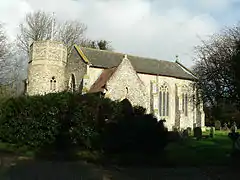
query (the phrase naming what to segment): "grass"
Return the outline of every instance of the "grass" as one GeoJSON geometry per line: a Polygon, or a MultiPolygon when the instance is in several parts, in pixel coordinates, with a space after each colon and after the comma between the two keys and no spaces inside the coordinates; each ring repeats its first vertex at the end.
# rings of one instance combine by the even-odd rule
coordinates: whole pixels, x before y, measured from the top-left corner
{"type": "Polygon", "coordinates": [[[229,163],[230,162],[230,158],[229,156],[231,152],[232,148],[232,142],[229,137],[228,138],[227,132],[221,132],[217,131],[215,134],[214,138],[203,139],[198,141],[195,139],[191,137],[188,139],[184,141],[172,143],[168,145],[166,149],[167,155],[167,159],[168,163],[175,165],[187,165],[191,166],[206,165],[225,165],[229,163]]]}
{"type": "MultiPolygon", "coordinates": [[[[166,147],[164,155],[159,157],[147,156],[143,156],[135,154],[128,154],[110,157],[112,163],[114,162],[118,164],[131,165],[133,161],[138,165],[142,164],[146,164],[150,163],[154,165],[169,166],[197,166],[212,165],[216,166],[221,165],[228,165],[231,161],[230,154],[232,150],[232,141],[228,136],[228,132],[220,131],[216,131],[214,138],[203,139],[201,140],[197,140],[192,137],[178,142],[172,142],[166,147]]],[[[102,156],[96,152],[82,152],[78,154],[82,159],[93,162],[97,162],[101,160],[102,156]]],[[[204,132],[205,135],[209,134],[208,132],[204,132]]]]}
{"type": "MultiPolygon", "coordinates": [[[[88,151],[82,151],[76,154],[79,156],[75,159],[80,159],[96,163],[100,163],[105,162],[111,159],[111,163],[117,162],[119,164],[125,163],[130,165],[132,160],[140,164],[148,164],[149,162],[160,165],[188,166],[216,165],[227,165],[230,161],[230,155],[232,148],[232,142],[228,136],[226,132],[221,131],[216,131],[214,138],[203,139],[198,141],[192,137],[178,142],[173,142],[168,145],[165,150],[165,154],[160,157],[148,156],[148,157],[136,154],[115,156],[108,158],[103,157],[102,154],[96,151],[92,152],[88,151]]],[[[34,152],[30,150],[25,147],[19,147],[5,143],[0,143],[0,156],[22,156],[27,157],[34,158],[34,152]]],[[[207,134],[207,132],[203,134],[207,134]]]]}

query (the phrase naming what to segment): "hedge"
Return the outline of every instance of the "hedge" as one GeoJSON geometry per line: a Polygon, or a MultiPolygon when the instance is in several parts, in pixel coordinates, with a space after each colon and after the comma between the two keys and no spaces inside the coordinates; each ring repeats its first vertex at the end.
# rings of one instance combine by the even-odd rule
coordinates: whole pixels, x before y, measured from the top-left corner
{"type": "Polygon", "coordinates": [[[23,96],[16,98],[11,98],[5,101],[0,104],[0,137],[1,141],[6,142],[20,146],[27,146],[36,149],[40,149],[51,146],[59,150],[75,147],[93,150],[103,150],[110,153],[128,151],[137,151],[141,152],[150,151],[154,151],[162,149],[166,146],[166,131],[162,123],[157,121],[152,115],[146,113],[146,109],[138,106],[133,108],[131,104],[127,99],[120,102],[111,100],[107,98],[102,98],[96,94],[89,94],[83,95],[76,93],[63,92],[59,93],[49,94],[42,96],[23,96]]]}

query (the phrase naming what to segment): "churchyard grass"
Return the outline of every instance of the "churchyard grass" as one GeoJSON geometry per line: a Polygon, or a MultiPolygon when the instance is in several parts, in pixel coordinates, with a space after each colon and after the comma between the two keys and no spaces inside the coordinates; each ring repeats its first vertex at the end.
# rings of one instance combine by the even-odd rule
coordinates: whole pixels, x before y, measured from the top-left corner
{"type": "MultiPolygon", "coordinates": [[[[232,148],[232,142],[228,136],[228,132],[220,131],[216,131],[214,138],[210,138],[199,140],[197,140],[190,136],[188,139],[185,139],[178,142],[173,142],[169,143],[165,150],[166,153],[165,158],[167,159],[163,160],[162,158],[154,158],[154,160],[159,162],[156,164],[170,166],[174,165],[179,166],[193,166],[216,165],[227,165],[230,160],[230,155],[232,148]]],[[[34,152],[29,150],[25,147],[17,147],[13,145],[8,145],[10,144],[0,142],[0,150],[1,156],[8,155],[19,156],[30,157],[34,158],[34,152]]],[[[96,152],[83,151],[79,151],[78,156],[81,161],[81,159],[97,163],[95,162],[101,163],[102,157],[101,153],[94,151],[96,152]]],[[[207,131],[202,134],[209,134],[207,131]]]]}
{"type": "MultiPolygon", "coordinates": [[[[232,148],[232,142],[228,136],[228,132],[224,131],[217,131],[216,130],[214,138],[209,138],[198,140],[194,139],[193,137],[189,137],[189,139],[186,139],[179,142],[170,143],[167,147],[166,149],[167,155],[167,161],[169,164],[178,165],[194,166],[209,165],[227,165],[230,161],[230,155],[232,148]]],[[[210,133],[208,132],[204,132],[203,135],[207,135],[210,133]]]]}

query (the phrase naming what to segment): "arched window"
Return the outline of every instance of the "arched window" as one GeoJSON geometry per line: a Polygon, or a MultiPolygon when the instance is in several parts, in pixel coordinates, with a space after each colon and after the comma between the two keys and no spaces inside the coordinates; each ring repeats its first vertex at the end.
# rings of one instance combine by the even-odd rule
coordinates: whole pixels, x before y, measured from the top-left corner
{"type": "Polygon", "coordinates": [[[185,85],[182,89],[182,110],[184,115],[187,116],[188,114],[188,100],[189,102],[188,95],[188,89],[185,85]]]}
{"type": "Polygon", "coordinates": [[[51,91],[55,91],[56,89],[56,80],[54,76],[53,76],[51,80],[50,81],[50,89],[51,91]]]}
{"type": "Polygon", "coordinates": [[[168,87],[165,83],[164,85],[160,86],[159,91],[159,113],[160,117],[165,117],[169,116],[169,94],[168,87]]]}
{"type": "Polygon", "coordinates": [[[72,92],[76,91],[76,87],[75,78],[74,74],[71,74],[70,80],[69,84],[70,82],[69,87],[70,91],[72,92]]]}

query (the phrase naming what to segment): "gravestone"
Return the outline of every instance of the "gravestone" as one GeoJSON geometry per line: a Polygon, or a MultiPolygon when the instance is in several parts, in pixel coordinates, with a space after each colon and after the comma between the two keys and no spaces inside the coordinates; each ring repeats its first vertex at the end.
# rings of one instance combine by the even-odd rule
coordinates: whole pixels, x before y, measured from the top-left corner
{"type": "Polygon", "coordinates": [[[218,121],[215,121],[215,130],[221,130],[221,123],[218,119],[218,121]]]}
{"type": "Polygon", "coordinates": [[[215,132],[215,128],[213,127],[210,128],[210,133],[209,135],[212,139],[214,136],[215,132]]]}
{"type": "Polygon", "coordinates": [[[236,133],[237,131],[237,127],[235,122],[234,121],[231,127],[231,131],[232,133],[236,133]]]}
{"type": "Polygon", "coordinates": [[[185,130],[183,130],[182,137],[185,139],[189,137],[189,134],[187,129],[185,130]]]}
{"type": "Polygon", "coordinates": [[[190,135],[192,131],[191,127],[189,127],[187,128],[188,134],[189,135],[190,135]]]}
{"type": "Polygon", "coordinates": [[[194,130],[194,138],[195,136],[197,140],[201,139],[202,137],[202,129],[199,127],[195,127],[194,130]]]}
{"type": "Polygon", "coordinates": [[[225,124],[224,122],[224,125],[222,129],[224,131],[228,131],[229,129],[226,122],[225,124]]]}

